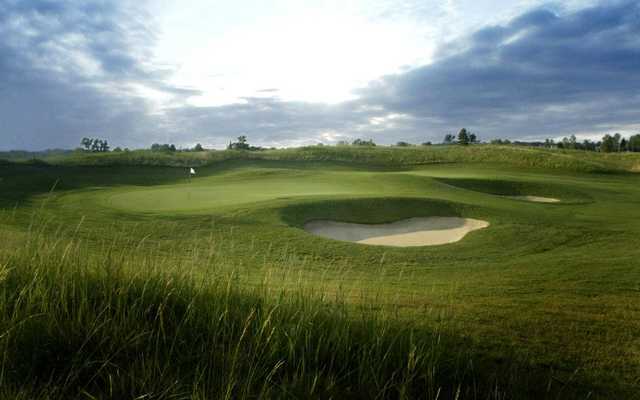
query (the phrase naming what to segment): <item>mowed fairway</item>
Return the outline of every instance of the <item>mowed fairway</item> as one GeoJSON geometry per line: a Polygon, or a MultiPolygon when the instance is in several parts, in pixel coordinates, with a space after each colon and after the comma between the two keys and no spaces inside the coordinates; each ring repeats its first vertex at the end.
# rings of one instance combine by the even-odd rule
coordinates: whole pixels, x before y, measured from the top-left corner
{"type": "MultiPolygon", "coordinates": [[[[628,173],[603,174],[520,168],[484,163],[460,163],[389,167],[331,162],[236,160],[199,167],[196,176],[188,180],[182,168],[6,166],[1,181],[15,189],[12,196],[5,196],[2,231],[4,263],[11,267],[11,250],[21,246],[18,231],[29,236],[35,216],[46,222],[40,234],[49,240],[76,240],[91,257],[121,253],[145,259],[144,266],[154,260],[197,279],[223,279],[238,288],[264,290],[264,298],[295,295],[343,305],[345,316],[354,311],[356,321],[364,315],[427,332],[439,332],[454,344],[441,349],[443,364],[462,359],[456,375],[442,381],[442,395],[455,397],[456,387],[464,387],[465,398],[637,398],[640,381],[640,175],[628,173]],[[474,218],[491,223],[487,228],[468,233],[460,242],[438,246],[402,248],[364,245],[321,238],[304,231],[304,223],[315,220],[376,224],[430,216],[474,218]],[[538,196],[560,199],[559,203],[531,203],[511,196],[538,196]],[[56,180],[56,190],[47,193],[56,180]]],[[[354,397],[358,387],[369,383],[348,378],[344,388],[327,363],[316,394],[354,397]]],[[[287,380],[287,368],[296,368],[284,353],[272,356],[281,360],[282,385],[297,385],[287,380]]],[[[420,390],[406,391],[382,391],[384,398],[415,397],[420,390]]],[[[137,275],[135,262],[124,267],[124,274],[137,275]]],[[[437,391],[424,391],[424,398],[438,398],[437,391]]],[[[399,354],[398,363],[406,363],[405,354],[399,354]]],[[[349,370],[355,375],[364,365],[349,370]]]]}

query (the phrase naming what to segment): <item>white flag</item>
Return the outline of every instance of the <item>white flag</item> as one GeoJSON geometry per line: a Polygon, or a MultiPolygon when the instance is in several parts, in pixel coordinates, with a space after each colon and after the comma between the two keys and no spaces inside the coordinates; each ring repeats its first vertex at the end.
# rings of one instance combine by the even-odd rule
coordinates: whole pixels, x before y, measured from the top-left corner
{"type": "Polygon", "coordinates": [[[191,175],[195,175],[196,173],[196,171],[192,168],[190,168],[190,173],[191,175]]]}

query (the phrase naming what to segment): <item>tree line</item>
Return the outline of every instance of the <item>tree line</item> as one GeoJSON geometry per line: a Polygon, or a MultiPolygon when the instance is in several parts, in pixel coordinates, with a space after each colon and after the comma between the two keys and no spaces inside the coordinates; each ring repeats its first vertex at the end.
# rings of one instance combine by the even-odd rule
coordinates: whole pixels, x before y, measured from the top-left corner
{"type": "MultiPolygon", "coordinates": [[[[617,133],[613,135],[608,134],[604,135],[601,141],[596,142],[588,140],[578,142],[575,136],[566,137],[556,144],[558,148],[583,150],[590,151],[599,151],[608,153],[613,152],[640,152],[640,134],[630,136],[628,139],[623,137],[621,134],[617,133]]],[[[553,144],[552,139],[549,144],[553,144]]]]}
{"type": "Polygon", "coordinates": [[[150,150],[154,152],[163,152],[167,153],[180,152],[199,152],[206,151],[200,143],[196,144],[193,148],[182,148],[178,149],[174,144],[163,144],[155,143],[151,145],[150,150]]]}
{"type": "MultiPolygon", "coordinates": [[[[474,133],[465,128],[462,128],[457,135],[450,134],[446,134],[444,138],[443,144],[452,144],[467,145],[480,143],[479,137],[474,133]]],[[[371,147],[375,147],[376,143],[371,139],[366,140],[359,138],[350,142],[345,140],[338,141],[337,146],[352,146],[371,147]]],[[[406,147],[415,146],[412,143],[405,141],[399,141],[394,145],[397,147],[406,147]]],[[[433,142],[429,141],[420,143],[421,146],[431,146],[433,142]]],[[[323,144],[319,143],[318,145],[322,146],[323,144]]]]}
{"type": "Polygon", "coordinates": [[[478,136],[465,128],[462,128],[458,133],[457,137],[452,134],[446,134],[444,138],[444,144],[455,144],[464,145],[475,144],[480,142],[478,136]]]}
{"type": "MultiPolygon", "coordinates": [[[[547,139],[543,142],[539,141],[511,141],[507,139],[495,139],[490,141],[491,144],[504,145],[515,145],[536,147],[583,150],[587,151],[614,152],[640,152],[640,134],[632,135],[628,139],[617,133],[613,135],[607,134],[599,141],[584,140],[579,142],[574,134],[557,141],[553,139],[547,139]]],[[[442,143],[446,145],[468,145],[481,143],[478,135],[463,127],[457,135],[446,134],[442,143]]],[[[170,153],[177,152],[196,152],[207,151],[199,142],[192,148],[178,148],[173,144],[165,144],[155,143],[150,146],[150,151],[170,153]]],[[[97,153],[110,151],[109,143],[106,139],[85,138],[81,139],[82,150],[97,153]]],[[[246,136],[242,135],[228,144],[227,149],[232,150],[260,151],[266,148],[250,145],[246,136]]],[[[364,139],[358,138],[350,142],[344,140],[337,142],[338,146],[376,147],[376,143],[371,139],[364,139]]],[[[407,141],[399,141],[394,146],[399,147],[415,146],[407,141]]],[[[429,140],[420,144],[424,146],[433,145],[429,140]]],[[[115,152],[123,151],[120,147],[111,150],[115,152]]],[[[320,142],[318,146],[324,146],[320,142]]]]}
{"type": "MultiPolygon", "coordinates": [[[[109,152],[110,148],[107,139],[100,139],[84,137],[81,141],[81,150],[89,152],[101,153],[104,152],[109,152]]],[[[150,150],[154,152],[166,152],[168,153],[180,151],[188,152],[192,151],[196,152],[205,151],[204,147],[199,143],[192,148],[183,148],[179,149],[173,144],[166,144],[154,143],[150,146],[150,150]]],[[[111,151],[116,152],[129,151],[128,147],[124,149],[117,147],[111,151]]]]}
{"type": "MultiPolygon", "coordinates": [[[[457,135],[450,134],[446,134],[443,141],[443,144],[452,144],[467,145],[480,143],[479,136],[465,128],[462,128],[457,135]]],[[[350,143],[346,141],[339,141],[337,145],[347,145],[358,146],[373,147],[377,145],[373,140],[355,139],[350,143]]],[[[405,147],[414,146],[411,143],[404,141],[399,141],[394,145],[397,147],[405,147]]],[[[421,142],[421,146],[431,146],[433,142],[429,141],[421,142]]]]}
{"type": "Polygon", "coordinates": [[[596,151],[608,153],[613,152],[640,152],[640,134],[632,135],[628,139],[617,133],[613,135],[607,134],[599,141],[594,141],[586,139],[582,141],[578,141],[575,135],[563,138],[557,142],[552,139],[547,139],[543,142],[532,142],[510,141],[506,139],[496,139],[491,141],[491,144],[506,145],[510,144],[535,147],[582,150],[587,151],[596,151]]]}

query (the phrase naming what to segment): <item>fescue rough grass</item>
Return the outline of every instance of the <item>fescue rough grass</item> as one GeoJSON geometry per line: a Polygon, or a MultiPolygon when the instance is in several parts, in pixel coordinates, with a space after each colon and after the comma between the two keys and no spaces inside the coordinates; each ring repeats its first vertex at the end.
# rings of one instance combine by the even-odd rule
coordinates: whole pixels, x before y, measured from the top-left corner
{"type": "MultiPolygon", "coordinates": [[[[639,176],[626,172],[628,161],[579,153],[532,152],[532,159],[523,161],[491,145],[471,148],[387,149],[317,148],[254,153],[222,152],[197,154],[205,159],[195,178],[188,182],[183,168],[152,166],[107,165],[112,154],[47,161],[56,165],[7,164],[0,167],[0,355],[0,398],[331,398],[524,399],[638,398],[640,380],[640,241],[639,176]],[[429,215],[456,215],[489,220],[492,226],[452,245],[407,249],[362,246],[313,237],[299,228],[310,218],[376,223],[429,215]],[[561,204],[535,204],[504,198],[509,194],[554,195],[566,201],[561,204]],[[220,154],[234,159],[211,161],[220,154]],[[493,152],[493,162],[481,162],[493,152]]],[[[190,154],[156,162],[183,166],[190,154]]]]}
{"type": "MultiPolygon", "coordinates": [[[[444,320],[436,330],[394,318],[396,312],[376,313],[366,307],[348,307],[338,292],[330,299],[318,292],[290,291],[267,279],[252,289],[238,287],[231,267],[217,265],[220,271],[200,280],[188,273],[202,264],[202,257],[183,260],[149,259],[131,248],[123,252],[104,242],[105,250],[97,255],[73,240],[53,240],[34,230],[20,249],[0,256],[0,355],[0,395],[4,398],[151,398],[155,399],[228,398],[399,398],[470,398],[503,399],[516,395],[547,394],[558,385],[550,376],[532,375],[525,366],[510,362],[489,372],[481,370],[483,360],[474,360],[465,353],[465,343],[454,335],[444,320]]],[[[73,232],[57,231],[68,238],[73,232]]]]}
{"type": "Polygon", "coordinates": [[[604,153],[575,150],[548,149],[513,146],[483,145],[468,146],[443,145],[399,148],[383,146],[375,147],[345,146],[311,146],[296,148],[257,151],[219,150],[200,152],[183,152],[169,153],[146,150],[137,150],[125,152],[95,153],[76,152],[69,154],[52,153],[32,160],[27,153],[19,155],[0,152],[0,159],[36,163],[46,163],[62,165],[124,166],[137,165],[188,166],[202,166],[230,160],[248,160],[341,162],[369,166],[401,166],[446,163],[485,163],[530,169],[540,169],[579,172],[619,172],[628,171],[637,172],[640,168],[640,153],[604,153]]]}

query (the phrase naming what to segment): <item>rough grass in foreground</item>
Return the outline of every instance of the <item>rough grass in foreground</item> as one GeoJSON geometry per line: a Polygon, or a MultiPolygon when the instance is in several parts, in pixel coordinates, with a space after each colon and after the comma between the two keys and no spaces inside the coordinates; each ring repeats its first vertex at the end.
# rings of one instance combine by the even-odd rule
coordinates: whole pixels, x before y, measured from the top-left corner
{"type": "MultiPolygon", "coordinates": [[[[232,275],[216,275],[198,282],[189,274],[191,259],[177,263],[137,256],[134,248],[123,251],[110,250],[97,257],[77,243],[49,239],[37,232],[30,232],[27,242],[20,250],[0,255],[0,397],[9,398],[67,399],[71,398],[224,399],[259,398],[351,398],[430,399],[461,398],[493,399],[527,397],[556,397],[563,389],[543,374],[532,374],[524,364],[493,365],[490,374],[482,367],[483,360],[470,357],[463,342],[447,335],[447,322],[434,331],[394,321],[392,316],[346,306],[337,299],[329,301],[310,294],[275,289],[274,281],[252,289],[237,289],[232,275]]],[[[581,398],[575,390],[562,397],[581,398]]]]}

